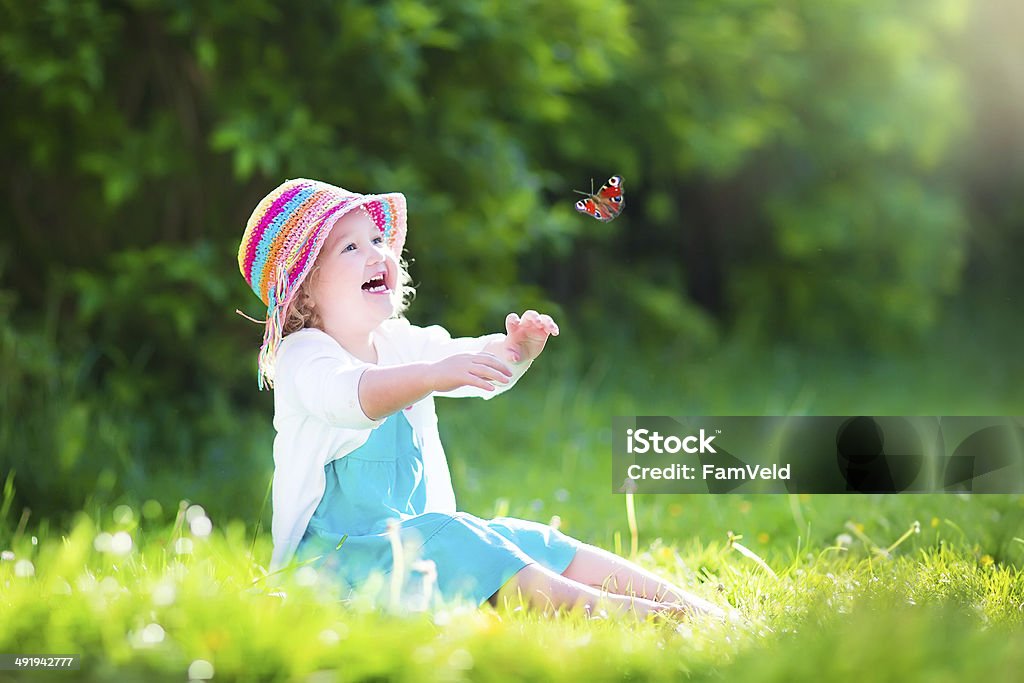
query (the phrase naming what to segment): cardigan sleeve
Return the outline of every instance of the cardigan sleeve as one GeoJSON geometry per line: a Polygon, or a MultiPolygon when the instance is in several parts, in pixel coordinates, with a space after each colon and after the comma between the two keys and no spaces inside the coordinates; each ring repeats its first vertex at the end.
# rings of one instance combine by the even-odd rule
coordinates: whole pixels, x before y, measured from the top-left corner
{"type": "Polygon", "coordinates": [[[281,402],[297,412],[313,416],[334,427],[354,429],[374,428],[384,421],[370,419],[363,410],[359,400],[358,386],[363,373],[371,365],[342,352],[335,342],[322,332],[304,330],[285,337],[278,355],[275,382],[275,392],[281,392],[281,402]]]}

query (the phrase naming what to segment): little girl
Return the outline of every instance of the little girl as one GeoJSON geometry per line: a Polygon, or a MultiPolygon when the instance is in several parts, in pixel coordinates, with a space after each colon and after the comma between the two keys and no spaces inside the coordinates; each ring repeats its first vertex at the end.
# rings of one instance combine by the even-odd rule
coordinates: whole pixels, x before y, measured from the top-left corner
{"type": "Polygon", "coordinates": [[[363,584],[374,571],[386,575],[399,565],[397,552],[433,561],[437,591],[443,600],[465,598],[477,605],[520,596],[530,607],[594,610],[597,606],[642,617],[653,612],[681,613],[692,609],[720,615],[720,609],[614,554],[572,538],[544,524],[508,517],[486,520],[457,510],[447,462],[438,433],[433,396],[490,398],[512,387],[559,329],[551,318],[533,311],[506,316],[506,334],[454,339],[441,326],[414,327],[402,315],[412,291],[401,257],[406,235],[406,203],[403,194],[361,195],[319,181],[298,179],[285,182],[260,201],[248,221],[237,256],[242,275],[268,308],[265,334],[258,361],[260,387],[274,387],[275,425],[272,534],[274,543],[271,572],[304,559],[351,587],[363,584]]]}

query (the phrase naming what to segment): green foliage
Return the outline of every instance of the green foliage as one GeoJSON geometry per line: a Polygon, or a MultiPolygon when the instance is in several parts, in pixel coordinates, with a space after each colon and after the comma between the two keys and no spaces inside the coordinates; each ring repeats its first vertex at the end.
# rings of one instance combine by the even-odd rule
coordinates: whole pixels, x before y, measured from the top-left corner
{"type": "MultiPolygon", "coordinates": [[[[73,272],[63,279],[63,290],[52,297],[47,309],[49,324],[41,332],[24,332],[6,325],[0,334],[0,441],[3,445],[4,472],[15,472],[21,502],[36,515],[59,517],[90,501],[100,505],[128,492],[160,498],[171,504],[182,494],[209,496],[216,511],[244,509],[259,514],[250,492],[264,488],[269,472],[271,430],[264,416],[270,398],[253,392],[255,353],[243,356],[229,345],[208,343],[210,330],[225,326],[233,290],[208,274],[227,259],[204,246],[188,252],[158,245],[146,250],[117,252],[103,269],[73,272]],[[59,308],[72,303],[73,321],[60,320],[59,308]]],[[[225,333],[238,348],[256,348],[252,339],[225,333]]]]}
{"type": "MultiPolygon", "coordinates": [[[[522,274],[551,283],[530,261],[571,269],[572,238],[592,226],[566,209],[571,192],[595,171],[624,173],[631,210],[604,237],[629,232],[625,247],[634,274],[654,266],[686,276],[679,292],[727,319],[754,318],[809,340],[857,339],[883,344],[925,331],[936,320],[943,297],[955,291],[964,257],[964,210],[940,169],[964,123],[961,82],[941,47],[963,24],[967,6],[960,0],[908,3],[764,3],[748,0],[719,3],[536,3],[531,6],[406,0],[370,5],[355,1],[282,7],[262,2],[194,6],[155,1],[115,8],[96,2],[9,5],[0,50],[13,87],[3,122],[25,171],[14,170],[14,204],[31,207],[60,182],[69,203],[18,213],[24,230],[56,222],[65,234],[91,236],[36,248],[12,276],[25,283],[30,266],[49,273],[55,261],[89,266],[109,251],[202,235],[224,243],[235,240],[253,201],[284,177],[315,176],[363,191],[399,189],[411,197],[410,250],[426,292],[417,308],[426,319],[443,319],[462,333],[499,321],[511,302],[530,295],[522,274]],[[685,268],[650,260],[653,243],[685,268]]],[[[575,304],[602,301],[590,287],[561,292],[575,304]]],[[[599,254],[606,261],[621,258],[618,249],[599,254]]],[[[234,275],[225,269],[211,276],[229,281],[234,275]]]]}
{"type": "Polygon", "coordinates": [[[805,2],[769,3],[735,0],[724,3],[637,2],[635,21],[645,49],[625,65],[621,78],[594,94],[577,135],[570,134],[563,148],[569,155],[593,138],[605,143],[590,150],[591,161],[621,170],[635,189],[628,223],[631,270],[663,269],[666,253],[676,255],[696,300],[768,342],[783,336],[808,342],[884,345],[919,338],[936,323],[946,297],[957,290],[965,253],[966,216],[943,164],[965,127],[961,85],[955,65],[947,59],[945,45],[964,23],[965,3],[805,2]]]}

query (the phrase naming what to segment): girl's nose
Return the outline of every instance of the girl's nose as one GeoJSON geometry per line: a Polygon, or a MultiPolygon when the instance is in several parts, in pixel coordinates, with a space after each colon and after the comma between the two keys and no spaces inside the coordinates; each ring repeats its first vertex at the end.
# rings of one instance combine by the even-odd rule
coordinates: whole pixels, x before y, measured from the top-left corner
{"type": "Polygon", "coordinates": [[[373,245],[371,260],[373,263],[382,262],[386,259],[388,252],[388,247],[385,245],[373,245]]]}

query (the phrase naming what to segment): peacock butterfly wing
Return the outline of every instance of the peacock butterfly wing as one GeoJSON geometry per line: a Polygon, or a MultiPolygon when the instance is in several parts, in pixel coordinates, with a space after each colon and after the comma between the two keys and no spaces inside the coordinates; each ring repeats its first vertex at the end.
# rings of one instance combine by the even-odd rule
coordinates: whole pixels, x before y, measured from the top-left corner
{"type": "Polygon", "coordinates": [[[575,207],[577,211],[587,214],[603,222],[609,222],[619,215],[624,207],[624,197],[622,185],[622,177],[617,175],[612,177],[595,193],[588,194],[582,193],[587,197],[576,202],[575,207]]]}

